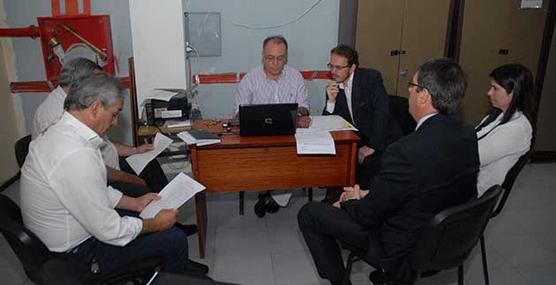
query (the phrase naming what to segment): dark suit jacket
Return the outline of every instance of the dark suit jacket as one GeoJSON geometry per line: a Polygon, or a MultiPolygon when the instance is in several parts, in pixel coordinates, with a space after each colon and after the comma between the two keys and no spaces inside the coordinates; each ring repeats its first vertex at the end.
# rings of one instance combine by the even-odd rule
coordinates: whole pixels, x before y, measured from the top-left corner
{"type": "MultiPolygon", "coordinates": [[[[375,179],[369,194],[363,200],[353,200],[342,203],[342,208],[347,211],[353,219],[370,231],[370,248],[379,249],[374,252],[368,251],[368,255],[377,254],[381,265],[390,273],[402,280],[410,278],[411,271],[406,257],[421,228],[436,214],[444,209],[463,203],[476,196],[477,174],[480,166],[476,135],[473,128],[448,116],[438,114],[428,119],[414,132],[390,145],[385,151],[379,175],[375,179]]],[[[376,256],[368,256],[369,260],[377,260],[376,256]]]]}
{"type": "MultiPolygon", "coordinates": [[[[389,118],[389,107],[388,96],[383,84],[382,78],[379,71],[372,69],[357,68],[354,73],[352,85],[352,94],[351,99],[352,111],[355,127],[359,129],[359,133],[361,137],[360,145],[366,145],[378,151],[384,150],[386,144],[386,140],[389,118]]],[[[323,111],[323,115],[337,114],[333,113],[326,112],[326,105],[323,111]]]]}

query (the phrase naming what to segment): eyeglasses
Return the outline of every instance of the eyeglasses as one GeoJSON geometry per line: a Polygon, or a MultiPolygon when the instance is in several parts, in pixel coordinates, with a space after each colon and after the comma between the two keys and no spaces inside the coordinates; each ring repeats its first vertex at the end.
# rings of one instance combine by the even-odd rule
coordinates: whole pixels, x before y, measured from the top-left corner
{"type": "Polygon", "coordinates": [[[339,70],[350,67],[350,65],[349,64],[344,66],[334,65],[333,65],[330,63],[328,63],[327,66],[330,70],[339,70]]]}
{"type": "Polygon", "coordinates": [[[416,87],[422,89],[427,89],[428,91],[428,88],[424,86],[420,85],[416,83],[411,82],[413,81],[408,81],[407,84],[408,84],[408,88],[412,87],[416,87]]]}
{"type": "Polygon", "coordinates": [[[287,56],[278,56],[266,55],[262,58],[266,61],[269,62],[276,61],[281,62],[285,62],[287,60],[287,56]]]}

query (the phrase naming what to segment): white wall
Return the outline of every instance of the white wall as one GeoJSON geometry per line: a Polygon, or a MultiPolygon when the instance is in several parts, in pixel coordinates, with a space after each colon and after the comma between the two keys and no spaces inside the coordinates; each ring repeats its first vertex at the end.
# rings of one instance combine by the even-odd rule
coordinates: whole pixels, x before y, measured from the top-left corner
{"type": "MultiPolygon", "coordinates": [[[[173,88],[186,89],[188,80],[186,71],[185,50],[184,18],[183,14],[184,6],[182,0],[161,0],[157,1],[147,0],[130,0],[130,15],[134,57],[137,97],[139,106],[154,88],[173,88]]],[[[137,108],[142,111],[141,106],[137,108]]]]}

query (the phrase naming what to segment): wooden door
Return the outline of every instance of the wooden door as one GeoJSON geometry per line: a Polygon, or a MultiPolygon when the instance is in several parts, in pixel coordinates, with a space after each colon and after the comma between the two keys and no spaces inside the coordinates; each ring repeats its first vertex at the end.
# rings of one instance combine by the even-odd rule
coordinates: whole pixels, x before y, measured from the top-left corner
{"type": "Polygon", "coordinates": [[[382,73],[385,87],[389,94],[396,94],[397,79],[397,75],[399,67],[399,57],[396,55],[391,55],[391,51],[395,51],[399,50],[401,37],[403,9],[405,0],[359,0],[358,5],[355,47],[359,54],[361,66],[373,68],[378,70],[382,73]]]}
{"type": "Polygon", "coordinates": [[[362,66],[378,69],[383,75],[384,83],[389,94],[407,96],[407,82],[413,74],[417,66],[427,59],[443,56],[447,31],[450,1],[446,0],[365,0],[359,2],[356,35],[356,48],[360,55],[360,62],[362,66]]]}
{"type": "Polygon", "coordinates": [[[460,63],[468,75],[468,89],[463,102],[462,115],[465,121],[472,124],[478,123],[490,106],[489,99],[487,95],[490,79],[488,75],[497,66],[508,63],[521,63],[530,68],[532,72],[536,72],[545,20],[547,3],[545,2],[543,9],[519,9],[520,1],[496,0],[466,0],[464,14],[462,36],[460,48],[460,63]]]}
{"type": "Polygon", "coordinates": [[[399,78],[398,80],[397,95],[408,97],[407,86],[407,82],[410,81],[418,66],[429,59],[443,57],[446,44],[445,44],[448,31],[449,10],[451,1],[443,0],[407,0],[405,4],[403,25],[401,41],[400,68],[398,72],[399,78]]]}

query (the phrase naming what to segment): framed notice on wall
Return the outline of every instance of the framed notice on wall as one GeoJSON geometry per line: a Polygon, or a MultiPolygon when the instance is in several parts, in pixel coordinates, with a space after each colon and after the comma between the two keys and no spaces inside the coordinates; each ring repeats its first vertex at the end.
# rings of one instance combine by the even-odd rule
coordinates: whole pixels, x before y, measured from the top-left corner
{"type": "Polygon", "coordinates": [[[520,8],[523,9],[540,9],[542,8],[543,0],[521,0],[521,4],[520,8]]]}

